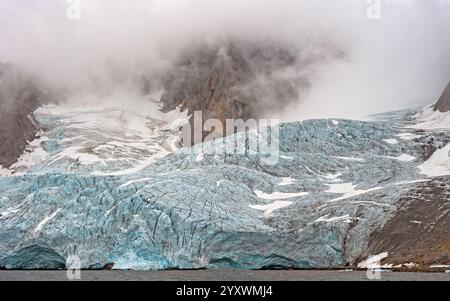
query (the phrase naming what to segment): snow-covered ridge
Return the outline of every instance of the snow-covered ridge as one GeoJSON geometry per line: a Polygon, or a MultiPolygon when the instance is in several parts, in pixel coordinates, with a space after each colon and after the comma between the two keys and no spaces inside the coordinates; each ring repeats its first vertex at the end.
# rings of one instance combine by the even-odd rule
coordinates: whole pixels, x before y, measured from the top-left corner
{"type": "MultiPolygon", "coordinates": [[[[449,144],[442,148],[435,151],[431,157],[425,162],[419,166],[421,174],[431,177],[445,176],[450,175],[450,140],[449,144]]],[[[443,113],[438,111],[433,111],[432,107],[428,107],[417,115],[417,123],[411,126],[411,128],[433,131],[439,131],[450,132],[450,112],[443,113]]]]}
{"type": "Polygon", "coordinates": [[[450,112],[443,113],[438,111],[434,111],[432,107],[426,107],[423,111],[416,115],[416,123],[411,125],[410,128],[416,129],[433,130],[445,130],[450,131],[450,112]]]}

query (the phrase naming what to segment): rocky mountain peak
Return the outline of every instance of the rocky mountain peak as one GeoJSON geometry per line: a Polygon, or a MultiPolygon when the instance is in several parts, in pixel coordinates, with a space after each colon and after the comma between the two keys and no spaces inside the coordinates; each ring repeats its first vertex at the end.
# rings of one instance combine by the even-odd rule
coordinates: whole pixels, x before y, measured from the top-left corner
{"type": "Polygon", "coordinates": [[[434,108],[435,111],[446,112],[450,111],[450,81],[449,83],[443,92],[440,98],[436,104],[434,108]]]}

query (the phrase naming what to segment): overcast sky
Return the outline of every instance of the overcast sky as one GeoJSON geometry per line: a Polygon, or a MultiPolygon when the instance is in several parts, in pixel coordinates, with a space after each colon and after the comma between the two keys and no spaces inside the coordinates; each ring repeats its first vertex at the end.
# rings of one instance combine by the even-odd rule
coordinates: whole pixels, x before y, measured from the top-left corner
{"type": "Polygon", "coordinates": [[[351,116],[400,108],[413,104],[424,104],[434,102],[450,78],[450,0],[382,0],[379,8],[376,0],[151,0],[81,0],[81,11],[77,10],[76,0],[0,0],[0,61],[16,63],[49,80],[64,84],[84,82],[87,73],[101,76],[106,61],[113,61],[137,68],[157,70],[170,62],[170,57],[185,46],[200,40],[212,41],[218,38],[236,36],[246,39],[263,38],[302,44],[330,43],[348,54],[346,59],[319,66],[313,75],[312,86],[307,98],[296,104],[295,108],[284,108],[286,119],[326,116],[351,116]]]}

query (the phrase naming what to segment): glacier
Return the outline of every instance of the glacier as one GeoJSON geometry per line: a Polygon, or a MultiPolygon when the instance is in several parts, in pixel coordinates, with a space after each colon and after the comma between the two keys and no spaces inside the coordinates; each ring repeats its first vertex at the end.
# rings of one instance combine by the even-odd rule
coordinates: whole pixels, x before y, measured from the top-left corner
{"type": "MultiPolygon", "coordinates": [[[[406,208],[405,199],[431,182],[438,181],[449,190],[450,168],[448,154],[450,142],[450,128],[420,128],[422,109],[412,109],[373,116],[368,120],[319,119],[280,124],[280,157],[276,165],[263,165],[259,155],[224,155],[215,140],[193,148],[179,148],[177,129],[187,119],[183,112],[152,113],[111,108],[73,108],[62,105],[47,105],[33,114],[41,129],[39,136],[22,159],[0,177],[0,267],[8,269],[60,269],[66,267],[66,258],[79,256],[83,269],[99,269],[111,264],[116,269],[150,270],[167,269],[204,269],[325,268],[356,266],[368,257],[370,234],[383,227],[399,210],[406,208]],[[203,155],[199,156],[195,149],[203,146],[203,155]],[[435,164],[438,169],[437,173],[430,172],[435,164]]],[[[250,133],[248,139],[257,139],[250,133]]]]}

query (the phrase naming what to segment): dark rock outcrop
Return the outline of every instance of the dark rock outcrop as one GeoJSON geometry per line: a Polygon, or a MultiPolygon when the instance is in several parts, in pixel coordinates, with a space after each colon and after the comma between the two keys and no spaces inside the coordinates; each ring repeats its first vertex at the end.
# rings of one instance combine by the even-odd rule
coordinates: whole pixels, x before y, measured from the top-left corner
{"type": "Polygon", "coordinates": [[[440,98],[436,104],[434,108],[435,111],[446,112],[450,111],[450,81],[449,83],[443,92],[440,98]]]}
{"type": "Polygon", "coordinates": [[[450,194],[448,190],[449,180],[447,176],[442,178],[436,178],[429,182],[425,182],[420,184],[401,200],[403,210],[399,210],[382,228],[376,231],[370,236],[368,256],[388,252],[389,256],[384,262],[385,263],[397,265],[411,262],[417,264],[422,267],[428,267],[434,264],[450,264],[450,220],[449,216],[450,208],[450,194]]]}
{"type": "Polygon", "coordinates": [[[243,93],[243,89],[238,89],[246,84],[252,76],[252,70],[240,51],[233,44],[223,48],[217,47],[207,47],[188,51],[173,69],[166,82],[166,91],[162,98],[165,110],[172,110],[177,107],[181,106],[183,110],[188,109],[191,113],[194,111],[203,111],[203,119],[214,118],[222,120],[233,117],[242,118],[249,118],[252,114],[252,109],[251,104],[255,101],[243,93]]]}
{"type": "Polygon", "coordinates": [[[33,140],[37,129],[30,115],[39,105],[39,100],[42,94],[36,83],[14,67],[8,65],[0,64],[0,154],[0,165],[7,168],[17,161],[18,157],[23,153],[29,141],[33,140]]]}

